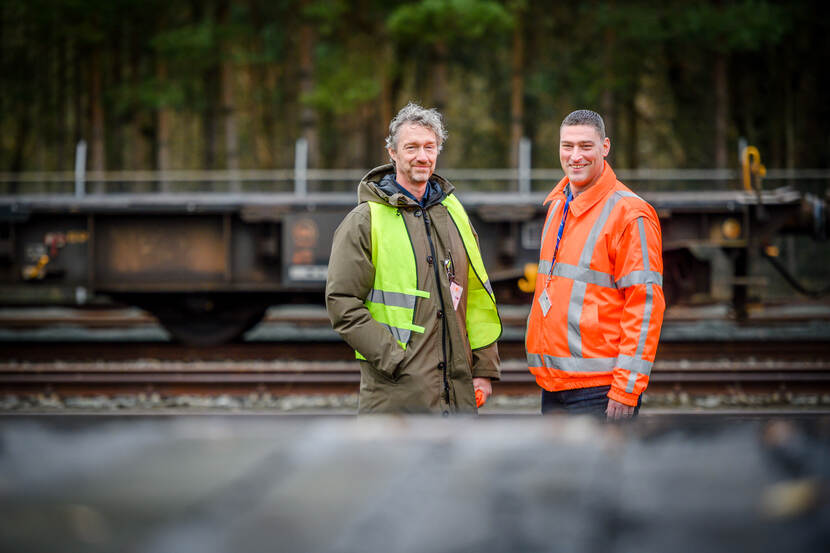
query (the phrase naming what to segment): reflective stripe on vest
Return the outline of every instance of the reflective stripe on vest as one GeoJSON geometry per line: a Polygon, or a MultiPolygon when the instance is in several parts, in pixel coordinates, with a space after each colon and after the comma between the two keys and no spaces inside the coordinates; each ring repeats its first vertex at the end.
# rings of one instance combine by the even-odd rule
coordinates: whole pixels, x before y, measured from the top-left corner
{"type": "MultiPolygon", "coordinates": [[[[570,357],[556,357],[539,352],[527,352],[527,361],[530,368],[545,368],[576,373],[597,372],[610,372],[616,367],[629,370],[630,374],[626,392],[633,392],[637,374],[649,375],[654,363],[642,359],[653,305],[653,285],[662,286],[662,274],[650,270],[643,216],[637,219],[644,265],[643,270],[632,272],[615,281],[612,274],[590,269],[590,265],[599,236],[617,203],[624,197],[640,197],[632,192],[618,190],[607,199],[598,218],[592,227],[583,248],[577,265],[558,263],[554,265],[552,275],[573,280],[567,315],[568,324],[567,339],[570,357]],[[609,288],[621,289],[642,283],[648,287],[637,350],[635,356],[619,355],[615,358],[583,358],[580,323],[585,297],[588,284],[609,288]]],[[[540,258],[537,278],[545,278],[550,271],[553,260],[540,258]]],[[[553,213],[558,209],[559,200],[556,201],[543,230],[541,251],[543,250],[553,213]]]]}
{"type": "MultiPolygon", "coordinates": [[[[425,328],[414,324],[415,303],[418,297],[430,297],[429,292],[417,290],[417,271],[414,251],[404,219],[395,207],[375,202],[369,202],[371,215],[372,262],[375,268],[375,278],[372,289],[364,302],[373,318],[388,328],[402,348],[406,349],[412,332],[423,333],[425,328]],[[410,248],[400,247],[404,243],[410,244],[410,248]]],[[[466,327],[471,349],[477,349],[490,345],[499,338],[502,329],[490,283],[466,213],[455,195],[449,195],[441,202],[447,209],[462,239],[468,258],[468,291],[466,315],[466,327]]],[[[360,353],[356,352],[357,359],[365,359],[360,353]]]]}

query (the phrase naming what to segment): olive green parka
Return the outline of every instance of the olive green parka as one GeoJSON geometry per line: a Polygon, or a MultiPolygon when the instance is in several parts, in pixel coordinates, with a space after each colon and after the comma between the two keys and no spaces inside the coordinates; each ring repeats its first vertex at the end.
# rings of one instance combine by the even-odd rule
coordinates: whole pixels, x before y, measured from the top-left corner
{"type": "Polygon", "coordinates": [[[374,169],[363,178],[358,187],[358,205],[344,218],[334,234],[326,288],[326,306],[333,327],[352,348],[361,352],[367,359],[360,361],[361,378],[359,400],[359,413],[476,413],[476,407],[472,379],[482,376],[497,381],[500,375],[497,342],[471,352],[465,324],[468,283],[468,261],[463,242],[446,207],[439,202],[455,189],[448,181],[434,173],[430,179],[441,187],[443,194],[430,196],[424,209],[394,185],[395,168],[388,164],[374,169]],[[397,207],[404,219],[412,245],[401,244],[402,248],[413,248],[416,260],[418,289],[430,292],[430,298],[417,298],[413,323],[425,327],[424,334],[414,332],[406,349],[402,348],[388,329],[373,319],[363,301],[373,287],[375,270],[371,255],[371,212],[367,202],[381,202],[397,207]],[[445,262],[448,258],[455,267],[455,280],[464,288],[457,310],[453,308],[445,262]]]}

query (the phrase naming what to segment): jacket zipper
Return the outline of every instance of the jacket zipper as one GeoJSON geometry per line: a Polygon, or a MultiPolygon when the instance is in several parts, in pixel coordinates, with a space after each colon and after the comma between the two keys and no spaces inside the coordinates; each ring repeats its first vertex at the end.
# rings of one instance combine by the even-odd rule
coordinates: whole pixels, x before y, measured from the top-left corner
{"type": "Polygon", "coordinates": [[[430,227],[431,222],[427,213],[426,209],[423,209],[423,218],[425,225],[426,233],[433,261],[433,265],[436,281],[436,286],[441,310],[443,314],[441,318],[442,334],[442,344],[443,366],[442,374],[443,378],[444,394],[446,403],[449,405],[450,401],[448,375],[448,368],[446,346],[446,311],[444,306],[443,297],[441,293],[440,274],[438,267],[438,259],[431,236],[430,227]]]}

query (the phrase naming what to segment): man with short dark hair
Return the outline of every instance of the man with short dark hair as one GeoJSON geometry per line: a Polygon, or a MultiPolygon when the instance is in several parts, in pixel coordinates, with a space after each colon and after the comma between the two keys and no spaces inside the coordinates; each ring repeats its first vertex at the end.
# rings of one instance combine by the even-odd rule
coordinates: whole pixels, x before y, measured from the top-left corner
{"type": "Polygon", "coordinates": [[[535,293],[528,322],[526,342],[529,369],[542,389],[542,413],[564,412],[593,414],[610,419],[628,418],[637,415],[657,349],[665,304],[662,288],[662,243],[659,221],[654,208],[620,182],[605,159],[611,148],[601,115],[589,110],[579,110],[567,115],[560,128],[559,160],[566,175],[544,201],[550,205],[543,231],[535,293]]]}
{"type": "Polygon", "coordinates": [[[391,121],[386,146],[392,163],[372,169],[358,185],[358,203],[336,230],[333,241],[326,290],[326,305],[333,327],[356,352],[361,371],[359,413],[474,413],[492,392],[491,381],[499,378],[499,359],[496,341],[502,330],[492,290],[481,257],[476,234],[449,181],[434,173],[437,157],[447,136],[439,112],[410,103],[391,121]]]}

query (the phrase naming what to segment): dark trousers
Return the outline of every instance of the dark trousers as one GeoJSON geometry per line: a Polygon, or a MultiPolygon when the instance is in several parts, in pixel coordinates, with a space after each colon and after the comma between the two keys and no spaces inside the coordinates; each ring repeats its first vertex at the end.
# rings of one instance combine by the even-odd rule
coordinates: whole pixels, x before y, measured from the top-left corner
{"type": "MultiPolygon", "coordinates": [[[[602,386],[550,392],[546,390],[542,390],[542,403],[541,408],[542,414],[586,414],[596,416],[604,419],[606,416],[605,411],[608,404],[607,394],[612,386],[602,386]]],[[[632,418],[638,415],[642,397],[640,396],[632,418]]]]}

